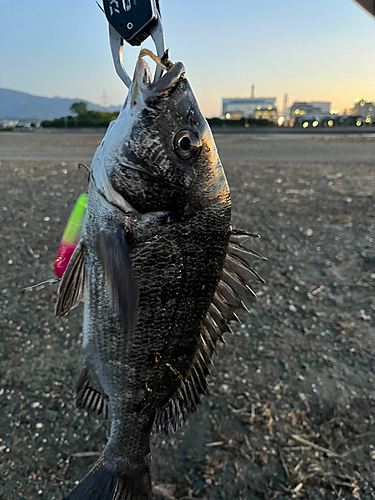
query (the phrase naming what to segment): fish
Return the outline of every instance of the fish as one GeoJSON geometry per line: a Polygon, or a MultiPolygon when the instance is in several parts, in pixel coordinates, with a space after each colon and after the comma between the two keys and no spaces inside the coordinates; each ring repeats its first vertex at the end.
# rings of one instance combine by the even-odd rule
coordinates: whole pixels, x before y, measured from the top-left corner
{"type": "Polygon", "coordinates": [[[147,500],[152,498],[150,435],[154,425],[158,434],[163,436],[185,424],[207,392],[207,379],[217,344],[230,329],[230,321],[238,321],[235,309],[246,309],[246,301],[255,299],[256,295],[248,285],[248,279],[264,280],[251,267],[253,258],[264,258],[243,244],[244,239],[252,235],[232,229],[230,188],[210,128],[201,112],[182,63],[171,63],[167,56],[160,59],[143,48],[137,61],[133,82],[119,117],[110,126],[92,161],[88,191],[86,214],[81,239],[74,251],[59,286],[56,313],[62,317],[84,300],[83,340],[82,349],[85,366],[78,383],[77,406],[110,421],[110,437],[100,458],[86,477],[68,496],[67,500],[147,500]],[[162,78],[153,82],[146,56],[151,56],[164,71],[162,78]]]}

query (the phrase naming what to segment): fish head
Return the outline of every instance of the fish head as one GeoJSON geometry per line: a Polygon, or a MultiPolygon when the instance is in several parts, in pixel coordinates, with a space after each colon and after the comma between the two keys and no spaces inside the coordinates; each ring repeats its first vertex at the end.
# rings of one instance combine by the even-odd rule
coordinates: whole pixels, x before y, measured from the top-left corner
{"type": "Polygon", "coordinates": [[[211,131],[202,113],[186,76],[184,65],[179,62],[170,65],[160,80],[153,82],[149,66],[141,55],[138,60],[132,84],[122,112],[109,130],[105,139],[108,160],[105,165],[109,181],[114,191],[123,198],[140,213],[155,211],[180,211],[188,207],[199,208],[213,202],[230,203],[229,189],[211,131]]]}

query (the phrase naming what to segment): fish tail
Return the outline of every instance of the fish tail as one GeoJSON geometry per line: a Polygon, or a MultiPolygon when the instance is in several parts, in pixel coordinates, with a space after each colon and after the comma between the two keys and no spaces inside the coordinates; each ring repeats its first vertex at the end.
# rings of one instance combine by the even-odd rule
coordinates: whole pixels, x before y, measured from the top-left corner
{"type": "Polygon", "coordinates": [[[73,490],[65,500],[152,500],[152,491],[150,471],[148,467],[144,464],[140,466],[133,466],[118,457],[109,456],[102,456],[82,482],[73,490]]]}

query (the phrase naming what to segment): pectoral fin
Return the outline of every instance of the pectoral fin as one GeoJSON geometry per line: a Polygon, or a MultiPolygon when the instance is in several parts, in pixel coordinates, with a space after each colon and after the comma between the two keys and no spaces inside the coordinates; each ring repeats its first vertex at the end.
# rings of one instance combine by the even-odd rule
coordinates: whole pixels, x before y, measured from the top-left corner
{"type": "Polygon", "coordinates": [[[96,243],[96,249],[99,260],[103,268],[105,278],[108,288],[113,308],[118,315],[124,334],[131,332],[134,327],[136,321],[138,298],[138,291],[128,247],[125,237],[125,229],[122,227],[115,231],[103,230],[99,232],[96,243]]]}
{"type": "Polygon", "coordinates": [[[68,265],[64,273],[58,289],[58,295],[55,314],[59,317],[63,316],[79,305],[83,298],[85,279],[85,267],[83,246],[80,241],[75,249],[71,257],[68,265]]]}

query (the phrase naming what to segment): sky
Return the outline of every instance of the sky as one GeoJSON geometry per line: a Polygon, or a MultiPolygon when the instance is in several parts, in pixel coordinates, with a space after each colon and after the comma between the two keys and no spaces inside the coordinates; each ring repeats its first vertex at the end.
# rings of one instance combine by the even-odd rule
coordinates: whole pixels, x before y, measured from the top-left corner
{"type": "MultiPolygon", "coordinates": [[[[250,97],[251,84],[255,84],[255,97],[275,97],[281,106],[284,93],[288,93],[290,103],[297,101],[331,101],[332,107],[344,112],[357,96],[375,100],[375,20],[351,0],[191,0],[160,0],[164,24],[166,42],[172,61],[181,60],[205,116],[216,116],[221,114],[221,99],[225,97],[250,97]]],[[[49,97],[55,96],[84,99],[100,104],[120,105],[124,100],[127,90],[115,73],[109,48],[107,21],[94,0],[0,0],[0,87],[12,89],[49,97]]],[[[124,49],[124,63],[130,75],[133,71],[139,49],[126,45],[124,49]]],[[[144,46],[154,49],[152,42],[147,41],[144,46]]]]}

